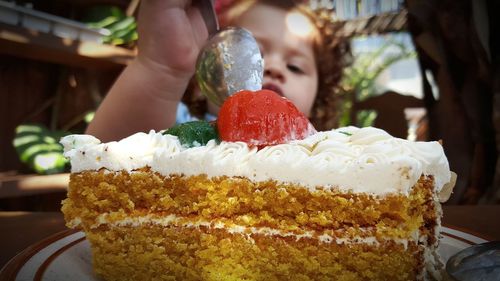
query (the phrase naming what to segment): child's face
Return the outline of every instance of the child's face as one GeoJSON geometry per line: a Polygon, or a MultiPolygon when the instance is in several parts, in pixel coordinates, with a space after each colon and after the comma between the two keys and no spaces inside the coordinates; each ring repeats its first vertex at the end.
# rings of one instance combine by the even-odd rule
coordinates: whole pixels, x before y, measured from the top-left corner
{"type": "Polygon", "coordinates": [[[273,90],[291,100],[297,107],[300,111],[309,116],[316,96],[318,85],[318,77],[313,46],[313,42],[314,36],[312,32],[305,35],[296,34],[289,28],[286,20],[289,13],[283,9],[263,4],[257,3],[236,20],[235,25],[245,28],[251,31],[259,44],[264,60],[264,73],[263,88],[273,90]]]}

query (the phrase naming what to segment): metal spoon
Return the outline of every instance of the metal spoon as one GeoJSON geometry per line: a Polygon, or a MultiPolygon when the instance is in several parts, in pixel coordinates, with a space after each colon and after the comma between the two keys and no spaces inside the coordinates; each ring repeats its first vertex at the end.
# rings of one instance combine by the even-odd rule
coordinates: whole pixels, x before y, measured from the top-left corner
{"type": "Polygon", "coordinates": [[[195,75],[202,93],[206,95],[209,100],[220,106],[226,98],[241,90],[251,90],[253,91],[261,89],[263,76],[263,60],[257,42],[250,32],[245,29],[236,27],[231,27],[219,30],[217,20],[213,6],[210,0],[199,0],[197,3],[209,31],[210,37],[200,52],[197,60],[195,75]]]}
{"type": "Polygon", "coordinates": [[[453,280],[461,281],[472,280],[480,280],[487,281],[500,280],[500,241],[489,242],[480,244],[469,247],[453,255],[448,261],[446,265],[446,271],[453,280]]]}

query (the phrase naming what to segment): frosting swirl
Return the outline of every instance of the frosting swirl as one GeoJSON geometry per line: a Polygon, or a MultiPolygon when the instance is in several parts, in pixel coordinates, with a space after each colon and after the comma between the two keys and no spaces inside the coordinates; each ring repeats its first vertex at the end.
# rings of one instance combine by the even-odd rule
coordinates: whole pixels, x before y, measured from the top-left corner
{"type": "Polygon", "coordinates": [[[205,174],[212,177],[219,176],[241,176],[256,181],[274,180],[279,182],[299,184],[313,190],[317,188],[336,188],[341,190],[381,195],[392,193],[408,193],[421,175],[434,175],[437,192],[450,180],[449,165],[441,145],[437,142],[414,142],[393,137],[383,130],[370,127],[365,128],[345,127],[334,130],[316,133],[305,139],[261,149],[250,148],[243,142],[222,142],[218,144],[212,140],[204,146],[189,148],[183,147],[175,136],[165,135],[152,131],[148,134],[138,133],[117,142],[102,143],[97,139],[88,135],[71,135],[63,138],[61,142],[65,148],[65,156],[71,160],[72,172],[79,172],[104,168],[111,171],[131,171],[146,166],[157,172],[166,176],[174,174],[194,175],[205,174]]]}

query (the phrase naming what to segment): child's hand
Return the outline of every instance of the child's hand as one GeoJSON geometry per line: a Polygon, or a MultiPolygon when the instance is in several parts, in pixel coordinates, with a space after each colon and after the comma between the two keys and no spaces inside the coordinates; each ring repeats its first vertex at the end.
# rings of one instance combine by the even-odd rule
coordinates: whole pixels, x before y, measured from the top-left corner
{"type": "Polygon", "coordinates": [[[104,141],[118,140],[131,134],[140,131],[146,132],[152,129],[161,130],[172,126],[175,122],[177,106],[194,72],[197,56],[208,35],[203,19],[198,9],[194,8],[189,0],[142,0],[138,20],[139,40],[138,44],[139,52],[135,60],[128,65],[114,84],[99,107],[93,120],[87,129],[87,133],[94,135],[104,141]]]}
{"type": "Polygon", "coordinates": [[[191,5],[189,0],[143,0],[141,4],[138,20],[138,27],[139,39],[138,46],[139,50],[138,57],[138,61],[149,70],[161,75],[174,75],[178,77],[189,77],[193,76],[197,56],[208,36],[208,32],[201,15],[198,9],[191,5]]]}

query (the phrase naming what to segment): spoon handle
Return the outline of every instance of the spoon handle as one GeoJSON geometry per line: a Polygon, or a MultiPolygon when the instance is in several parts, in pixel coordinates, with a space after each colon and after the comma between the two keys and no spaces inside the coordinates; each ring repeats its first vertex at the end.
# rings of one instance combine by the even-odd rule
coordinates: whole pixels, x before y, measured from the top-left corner
{"type": "Polygon", "coordinates": [[[210,36],[214,34],[219,30],[219,26],[212,0],[194,0],[194,5],[198,7],[202,16],[208,31],[209,35],[210,36]]]}

